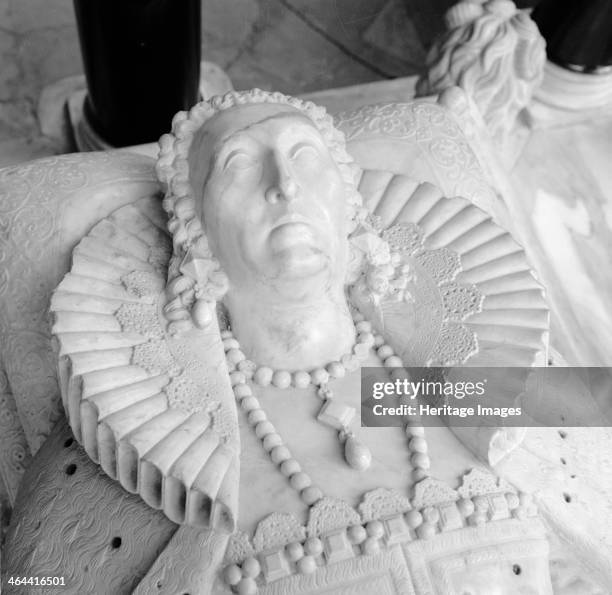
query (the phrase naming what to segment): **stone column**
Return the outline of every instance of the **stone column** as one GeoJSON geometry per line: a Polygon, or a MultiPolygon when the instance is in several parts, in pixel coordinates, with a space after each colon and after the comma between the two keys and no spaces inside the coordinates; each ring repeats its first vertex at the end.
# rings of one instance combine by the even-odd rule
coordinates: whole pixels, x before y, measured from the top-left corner
{"type": "MultiPolygon", "coordinates": [[[[547,60],[542,86],[536,91],[536,98],[541,104],[566,111],[558,114],[567,125],[568,110],[573,111],[572,120],[589,119],[598,110],[609,110],[612,105],[612,0],[544,0],[533,10],[532,17],[546,41],[547,60]]],[[[540,126],[557,120],[553,113],[536,109],[533,113],[540,126]]]]}
{"type": "Polygon", "coordinates": [[[172,116],[179,110],[188,109],[198,101],[201,49],[201,0],[74,0],[75,9],[88,91],[84,107],[84,116],[92,130],[106,143],[118,147],[153,142],[170,129],[172,116]]]}
{"type": "Polygon", "coordinates": [[[533,11],[532,16],[547,43],[547,58],[562,67],[578,72],[591,74],[612,72],[612,0],[543,0],[533,11]]]}

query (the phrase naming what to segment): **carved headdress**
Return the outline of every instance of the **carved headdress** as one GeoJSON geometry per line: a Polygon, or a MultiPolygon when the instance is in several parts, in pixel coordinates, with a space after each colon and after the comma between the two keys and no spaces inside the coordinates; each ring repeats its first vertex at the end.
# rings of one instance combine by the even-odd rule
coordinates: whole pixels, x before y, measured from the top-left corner
{"type": "Polygon", "coordinates": [[[325,109],[312,103],[278,93],[256,90],[232,92],[195,105],[189,112],[178,112],[172,121],[172,132],[161,137],[157,173],[166,193],[163,205],[169,216],[168,228],[173,238],[173,254],[169,267],[167,316],[171,321],[171,332],[192,328],[192,320],[199,326],[205,326],[212,316],[212,305],[222,297],[227,290],[228,280],[210,250],[200,217],[203,185],[204,181],[198,174],[203,168],[194,166],[192,148],[198,139],[198,135],[205,123],[219,113],[232,108],[248,104],[271,103],[293,108],[311,120],[323,138],[346,183],[349,216],[353,223],[350,232],[366,214],[356,184],[359,169],[346,150],[344,135],[334,125],[333,120],[325,109]]]}

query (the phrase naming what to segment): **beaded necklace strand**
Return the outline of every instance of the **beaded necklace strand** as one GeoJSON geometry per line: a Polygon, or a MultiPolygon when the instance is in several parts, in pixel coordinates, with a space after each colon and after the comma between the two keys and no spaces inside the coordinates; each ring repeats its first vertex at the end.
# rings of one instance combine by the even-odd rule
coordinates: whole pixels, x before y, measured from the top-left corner
{"type": "MultiPolygon", "coordinates": [[[[370,450],[355,438],[350,426],[356,409],[337,402],[329,385],[330,380],[344,377],[346,372],[358,369],[373,346],[386,369],[400,368],[403,364],[390,345],[386,344],[381,334],[373,333],[372,324],[356,311],[353,315],[356,331],[356,342],[351,352],[324,367],[316,368],[309,372],[304,370],[291,372],[258,365],[245,357],[239,343],[230,330],[225,330],[221,333],[233,391],[239,405],[247,415],[247,419],[272,461],[277,466],[308,507],[323,498],[323,494],[293,456],[274,426],[269,420],[258,399],[254,396],[249,380],[262,387],[271,385],[283,389],[293,387],[303,389],[313,384],[317,388],[317,396],[324,402],[317,416],[318,421],[337,430],[340,442],[344,444],[344,452],[347,463],[357,470],[363,471],[369,467],[371,460],[370,450]]],[[[430,463],[423,425],[412,419],[405,429],[409,442],[410,460],[413,467],[412,478],[415,483],[427,477],[430,463]]]]}
{"type": "MultiPolygon", "coordinates": [[[[326,404],[333,401],[333,394],[327,383],[332,379],[343,377],[346,372],[358,368],[373,346],[392,377],[405,374],[401,360],[380,334],[372,333],[372,325],[358,313],[354,313],[357,341],[350,354],[326,366],[310,371],[287,372],[256,365],[245,357],[231,331],[222,331],[222,336],[234,394],[265,450],[307,506],[312,507],[324,497],[322,490],[314,485],[309,475],[303,471],[266,415],[248,383],[250,379],[260,386],[307,388],[311,383],[317,387],[317,394],[326,404]]],[[[418,417],[412,417],[405,427],[411,464],[413,486],[429,475],[430,462],[424,428],[418,417]]],[[[263,570],[255,555],[246,558],[241,565],[234,563],[228,565],[223,572],[224,581],[239,595],[255,595],[258,591],[257,578],[263,570]]],[[[285,545],[286,556],[300,574],[307,575],[317,571],[317,561],[324,549],[322,538],[311,535],[302,542],[296,541],[285,545]]],[[[385,530],[382,520],[371,520],[366,523],[348,526],[346,535],[351,545],[358,547],[364,555],[379,553],[385,530]]],[[[436,533],[441,517],[437,507],[430,505],[419,511],[411,497],[412,508],[404,514],[405,524],[421,539],[431,539],[436,533]]],[[[460,498],[456,503],[456,509],[467,525],[479,527],[488,522],[488,497],[478,496],[460,498]]],[[[530,494],[509,492],[503,496],[512,517],[519,520],[535,514],[530,494]]],[[[338,434],[346,434],[346,443],[350,438],[350,428],[342,428],[338,434]]]]}

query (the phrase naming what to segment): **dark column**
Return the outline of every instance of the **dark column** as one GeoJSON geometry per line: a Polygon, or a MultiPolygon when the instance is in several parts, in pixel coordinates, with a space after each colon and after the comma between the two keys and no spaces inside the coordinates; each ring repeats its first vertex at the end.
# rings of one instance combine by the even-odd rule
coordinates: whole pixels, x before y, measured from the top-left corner
{"type": "Polygon", "coordinates": [[[542,0],[536,7],[531,16],[538,26],[547,43],[547,56],[552,62],[575,71],[588,73],[609,72],[612,68],[612,0],[542,0]]]}
{"type": "Polygon", "coordinates": [[[74,4],[88,89],[88,96],[84,105],[86,119],[103,140],[117,147],[156,141],[163,133],[169,131],[172,117],[178,110],[187,109],[197,102],[201,53],[201,11],[200,0],[74,0],[74,4]]]}

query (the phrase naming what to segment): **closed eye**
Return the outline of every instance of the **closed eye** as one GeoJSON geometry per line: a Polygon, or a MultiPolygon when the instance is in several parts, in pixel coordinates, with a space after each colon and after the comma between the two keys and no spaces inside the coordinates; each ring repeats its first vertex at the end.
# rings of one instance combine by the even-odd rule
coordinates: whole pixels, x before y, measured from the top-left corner
{"type": "Polygon", "coordinates": [[[253,167],[257,165],[257,161],[254,157],[243,151],[238,150],[233,152],[226,158],[223,170],[245,170],[253,167]]]}
{"type": "Polygon", "coordinates": [[[293,148],[290,154],[290,158],[294,161],[307,162],[313,161],[319,158],[319,152],[316,147],[310,144],[304,143],[300,143],[293,148]]]}

